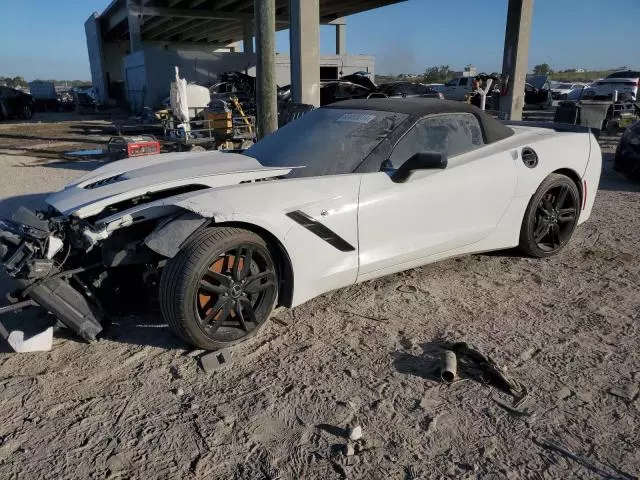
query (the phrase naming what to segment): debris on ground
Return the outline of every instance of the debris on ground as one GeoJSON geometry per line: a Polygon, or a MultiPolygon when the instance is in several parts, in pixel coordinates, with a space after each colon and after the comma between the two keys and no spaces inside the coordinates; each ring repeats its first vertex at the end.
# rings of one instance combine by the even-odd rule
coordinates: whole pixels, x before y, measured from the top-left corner
{"type": "Polygon", "coordinates": [[[535,439],[534,442],[539,446],[545,449],[553,451],[562,455],[565,457],[575,461],[587,469],[600,476],[607,479],[618,480],[638,480],[637,476],[632,475],[622,472],[617,471],[613,473],[601,467],[595,462],[578,455],[577,455],[561,445],[555,442],[544,439],[535,439]]]}
{"type": "Polygon", "coordinates": [[[349,442],[344,446],[344,450],[343,451],[344,455],[348,457],[351,456],[355,455],[355,447],[353,443],[349,442]]]}
{"type": "MultiPolygon", "coordinates": [[[[472,345],[465,342],[458,342],[454,343],[444,342],[440,345],[448,352],[449,364],[455,366],[460,365],[461,369],[470,377],[475,379],[483,383],[491,384],[518,399],[522,401],[527,394],[526,388],[518,382],[507,375],[506,370],[491,358],[472,345]]],[[[449,371],[445,377],[450,378],[449,371]]],[[[445,361],[447,357],[445,354],[445,361]]]]}
{"type": "Polygon", "coordinates": [[[203,369],[206,373],[210,373],[221,368],[225,366],[229,366],[232,361],[232,352],[229,348],[224,348],[219,350],[205,354],[200,357],[200,361],[203,369]]]}
{"type": "Polygon", "coordinates": [[[441,369],[440,376],[442,380],[448,383],[452,383],[455,379],[457,375],[457,361],[456,356],[454,352],[450,350],[445,350],[443,356],[442,368],[441,369]]]}
{"type": "Polygon", "coordinates": [[[349,428],[349,439],[353,441],[357,441],[361,439],[363,435],[362,428],[359,424],[356,424],[349,428]]]}

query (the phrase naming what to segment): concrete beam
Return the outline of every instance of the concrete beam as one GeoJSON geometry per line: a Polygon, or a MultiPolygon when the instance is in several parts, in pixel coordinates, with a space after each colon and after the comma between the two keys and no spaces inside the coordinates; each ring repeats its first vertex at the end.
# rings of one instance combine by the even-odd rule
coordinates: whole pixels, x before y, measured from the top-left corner
{"type": "Polygon", "coordinates": [[[228,23],[234,24],[238,22],[225,21],[221,22],[202,20],[204,21],[193,20],[193,25],[180,29],[178,33],[180,40],[185,40],[190,39],[196,40],[203,35],[206,38],[207,34],[217,29],[228,27],[228,23]]]}
{"type": "Polygon", "coordinates": [[[164,36],[166,38],[170,37],[169,36],[177,34],[184,26],[192,22],[194,19],[169,19],[172,20],[171,25],[164,25],[152,28],[152,29],[145,33],[145,37],[151,40],[154,40],[164,36]]]}
{"type": "Polygon", "coordinates": [[[522,114],[524,103],[526,76],[528,69],[528,55],[529,49],[534,0],[509,0],[504,49],[502,74],[509,77],[507,95],[500,98],[500,115],[506,119],[518,121],[522,119],[522,114]]]}
{"type": "MultiPolygon", "coordinates": [[[[165,16],[179,18],[203,19],[242,20],[248,21],[253,19],[253,14],[246,12],[232,12],[216,10],[181,9],[162,7],[154,7],[147,6],[143,7],[137,7],[134,11],[139,14],[154,16],[165,16]]],[[[289,19],[285,17],[281,16],[275,19],[281,23],[288,23],[289,19]]]]}
{"type": "Polygon", "coordinates": [[[136,0],[126,0],[126,4],[128,12],[128,26],[130,45],[130,52],[133,53],[140,50],[142,45],[140,21],[140,15],[136,13],[140,3],[136,0]]]}
{"type": "Polygon", "coordinates": [[[127,20],[128,16],[128,11],[125,5],[116,11],[112,14],[108,16],[108,19],[106,23],[106,30],[107,32],[111,30],[117,26],[121,23],[127,20]]]}
{"type": "Polygon", "coordinates": [[[207,39],[210,43],[212,41],[223,42],[234,37],[232,33],[236,34],[235,37],[240,36],[236,33],[241,31],[241,24],[234,23],[229,25],[223,26],[218,25],[217,27],[213,28],[209,28],[206,33],[201,33],[196,36],[192,36],[192,41],[199,41],[207,39]]]}
{"type": "Polygon", "coordinates": [[[256,90],[257,118],[257,129],[258,137],[262,138],[278,129],[277,106],[277,94],[275,48],[276,17],[275,12],[275,0],[255,0],[254,9],[255,14],[257,59],[257,86],[256,90]]]}
{"type": "MultiPolygon", "coordinates": [[[[329,3],[323,2],[321,11],[320,13],[322,18],[329,16],[333,16],[334,19],[338,19],[345,16],[353,13],[354,9],[359,10],[363,3],[366,4],[366,10],[369,10],[395,3],[398,3],[407,0],[368,0],[364,2],[361,0],[338,0],[335,2],[329,3]]],[[[331,20],[325,22],[329,24],[331,20]]]]}
{"type": "Polygon", "coordinates": [[[322,25],[346,25],[346,19],[345,17],[341,17],[327,22],[321,22],[322,25]]]}
{"type": "MultiPolygon", "coordinates": [[[[147,33],[145,31],[158,26],[171,20],[171,17],[151,17],[151,19],[143,25],[143,33],[147,33]]],[[[188,6],[188,8],[194,8],[205,2],[207,0],[192,0],[188,6]]],[[[173,7],[182,0],[170,0],[168,7],[173,7]]],[[[145,4],[154,0],[144,0],[145,4]]],[[[149,16],[146,11],[143,10],[145,14],[145,16],[149,16]]]]}
{"type": "Polygon", "coordinates": [[[290,0],[290,12],[291,16],[290,27],[291,73],[291,84],[292,100],[296,102],[320,106],[320,82],[319,59],[319,0],[290,0]]]}
{"type": "Polygon", "coordinates": [[[243,23],[243,47],[244,53],[253,54],[254,52],[254,45],[253,38],[254,30],[252,22],[247,21],[243,23]]]}

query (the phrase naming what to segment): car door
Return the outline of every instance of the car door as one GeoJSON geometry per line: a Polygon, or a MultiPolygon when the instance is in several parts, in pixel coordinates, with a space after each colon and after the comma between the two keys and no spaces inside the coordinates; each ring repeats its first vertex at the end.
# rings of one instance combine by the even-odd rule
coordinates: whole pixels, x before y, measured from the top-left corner
{"type": "Polygon", "coordinates": [[[388,171],[363,174],[360,187],[358,221],[359,235],[359,281],[427,263],[429,257],[472,244],[483,239],[495,229],[513,197],[516,181],[516,168],[510,152],[502,151],[499,145],[485,145],[478,119],[473,114],[459,113],[429,116],[419,120],[397,144],[386,164],[391,169],[398,168],[416,152],[439,152],[448,157],[448,165],[444,170],[415,170],[404,183],[394,183],[388,171]]]}

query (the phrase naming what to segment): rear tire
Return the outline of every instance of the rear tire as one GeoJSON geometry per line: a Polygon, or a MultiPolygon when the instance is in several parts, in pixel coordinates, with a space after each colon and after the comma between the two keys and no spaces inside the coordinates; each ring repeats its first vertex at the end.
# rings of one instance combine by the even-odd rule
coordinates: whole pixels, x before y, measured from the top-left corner
{"type": "Polygon", "coordinates": [[[197,347],[209,350],[227,347],[254,337],[269,317],[278,297],[278,274],[274,257],[266,242],[255,233],[238,228],[212,227],[193,236],[174,258],[168,262],[162,273],[159,295],[162,314],[172,330],[185,341],[197,347]]]}
{"type": "Polygon", "coordinates": [[[576,185],[571,179],[564,175],[558,174],[550,174],[542,183],[530,201],[525,213],[521,229],[519,248],[531,257],[544,258],[557,254],[566,246],[576,228],[580,212],[580,194],[576,185]]]}

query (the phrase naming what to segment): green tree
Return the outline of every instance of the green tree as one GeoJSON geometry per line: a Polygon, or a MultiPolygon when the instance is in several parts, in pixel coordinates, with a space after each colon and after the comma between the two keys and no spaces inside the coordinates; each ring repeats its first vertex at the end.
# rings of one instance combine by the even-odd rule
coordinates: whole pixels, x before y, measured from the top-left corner
{"type": "Polygon", "coordinates": [[[14,88],[21,87],[26,87],[29,85],[28,84],[24,79],[23,77],[17,76],[12,78],[12,85],[14,88]]]}
{"type": "Polygon", "coordinates": [[[425,70],[425,82],[430,83],[443,83],[447,81],[451,77],[453,73],[448,65],[441,65],[439,66],[434,66],[430,67],[425,70]]]}
{"type": "Polygon", "coordinates": [[[550,66],[549,64],[545,63],[537,65],[536,65],[533,70],[534,75],[549,75],[553,73],[553,71],[550,66]]]}

